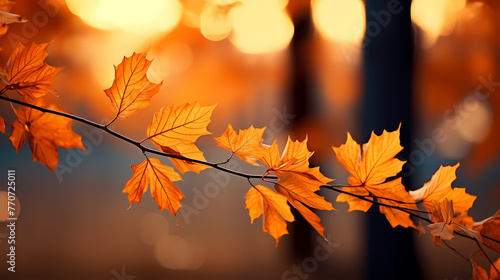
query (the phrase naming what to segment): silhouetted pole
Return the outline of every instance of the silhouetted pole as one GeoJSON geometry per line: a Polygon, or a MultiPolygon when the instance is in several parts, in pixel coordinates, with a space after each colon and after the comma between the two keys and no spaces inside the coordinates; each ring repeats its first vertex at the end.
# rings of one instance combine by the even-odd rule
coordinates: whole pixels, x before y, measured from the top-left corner
{"type": "MultiPolygon", "coordinates": [[[[290,44],[291,74],[290,80],[289,97],[287,101],[287,108],[290,108],[290,113],[295,115],[294,121],[289,126],[292,136],[295,127],[308,118],[311,113],[311,105],[313,102],[313,92],[311,92],[311,84],[312,80],[310,68],[311,55],[309,45],[314,38],[314,30],[310,13],[308,10],[304,10],[293,17],[294,24],[294,35],[290,44]]],[[[297,222],[291,223],[289,229],[292,240],[292,251],[295,259],[300,261],[306,257],[310,257],[313,253],[312,246],[312,228],[302,216],[293,207],[291,207],[297,222]]]]}
{"type": "MultiPolygon", "coordinates": [[[[368,141],[372,130],[379,134],[385,129],[391,131],[396,130],[401,122],[401,134],[401,143],[405,148],[400,156],[406,159],[411,147],[412,131],[412,109],[413,41],[410,13],[411,1],[389,0],[365,0],[367,21],[364,45],[364,74],[365,86],[362,112],[363,116],[363,133],[364,143],[368,141]]],[[[393,229],[383,215],[379,213],[378,207],[374,205],[369,211],[367,224],[368,252],[368,278],[373,279],[420,279],[419,270],[414,249],[411,229],[404,229],[400,227],[393,229]]],[[[408,186],[409,178],[403,182],[408,186]]]]}

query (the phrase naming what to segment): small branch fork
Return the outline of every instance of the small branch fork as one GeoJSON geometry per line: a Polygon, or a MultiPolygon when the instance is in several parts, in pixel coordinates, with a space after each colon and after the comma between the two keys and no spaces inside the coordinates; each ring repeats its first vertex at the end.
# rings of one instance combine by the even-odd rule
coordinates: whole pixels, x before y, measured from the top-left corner
{"type": "MultiPolygon", "coordinates": [[[[113,121],[105,125],[100,124],[79,116],[67,113],[44,108],[22,101],[14,99],[4,95],[6,91],[11,89],[10,86],[5,86],[0,92],[0,99],[5,101],[34,109],[46,113],[62,116],[96,128],[106,132],[113,136],[131,144],[140,149],[143,154],[149,153],[170,158],[188,161],[199,164],[208,166],[217,170],[241,177],[246,178],[252,186],[251,179],[260,179],[265,182],[272,183],[277,183],[270,180],[278,180],[277,176],[270,175],[270,169],[266,170],[264,174],[260,175],[256,174],[249,174],[230,169],[222,166],[228,162],[232,158],[233,154],[226,161],[218,163],[193,159],[173,154],[166,153],[146,147],[142,143],[145,141],[136,141],[109,128],[109,126],[113,121]]],[[[323,185],[322,188],[352,196],[365,201],[378,205],[398,210],[407,213],[416,218],[432,223],[430,219],[418,214],[428,214],[428,212],[387,204],[380,201],[379,199],[394,200],[371,195],[367,196],[362,196],[342,190],[342,186],[323,185]]],[[[480,249],[484,252],[478,241],[472,237],[455,231],[455,234],[475,241],[478,245],[480,249]]],[[[500,241],[494,239],[483,235],[484,238],[500,243],[500,241]]],[[[349,187],[357,187],[355,186],[346,186],[349,187]]],[[[493,262],[489,260],[491,264],[493,262]]]]}

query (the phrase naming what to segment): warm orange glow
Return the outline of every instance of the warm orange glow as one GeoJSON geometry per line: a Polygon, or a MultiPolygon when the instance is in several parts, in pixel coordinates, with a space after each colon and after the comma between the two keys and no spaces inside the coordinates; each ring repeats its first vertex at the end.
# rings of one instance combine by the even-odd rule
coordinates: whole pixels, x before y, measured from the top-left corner
{"type": "Polygon", "coordinates": [[[411,13],[412,21],[422,29],[424,33],[424,46],[428,47],[432,46],[439,36],[446,35],[450,33],[453,29],[457,20],[458,12],[464,8],[466,4],[466,0],[442,0],[438,1],[432,0],[416,0],[412,2],[411,13]]]}
{"type": "Polygon", "coordinates": [[[285,10],[286,5],[286,1],[274,0],[250,0],[242,2],[242,4],[232,8],[229,14],[233,21],[233,31],[230,38],[231,42],[241,51],[247,53],[266,53],[278,51],[285,49],[290,42],[294,32],[294,26],[289,16],[285,10]]]}
{"type": "Polygon", "coordinates": [[[163,235],[156,244],[154,254],[156,259],[160,265],[166,268],[176,270],[196,270],[204,263],[205,259],[203,251],[200,248],[189,242],[184,238],[172,235],[163,235]]]}
{"type": "MultiPolygon", "coordinates": [[[[73,56],[74,61],[82,66],[87,68],[94,81],[103,89],[110,87],[114,78],[114,72],[113,65],[118,65],[125,55],[129,56],[135,51],[142,51],[146,49],[142,40],[130,40],[130,33],[122,32],[113,32],[106,35],[100,34],[87,34],[73,37],[68,39],[64,49],[67,54],[79,53],[73,56]],[[96,44],[93,42],[100,42],[100,44],[96,44]]],[[[154,82],[161,82],[158,79],[154,82]]]]}
{"type": "Polygon", "coordinates": [[[232,29],[232,23],[228,16],[227,12],[224,11],[224,8],[216,5],[208,5],[201,14],[200,19],[200,30],[204,37],[210,40],[215,41],[219,41],[225,39],[230,33],[232,29]]]}
{"type": "Polygon", "coordinates": [[[183,5],[184,9],[182,17],[182,23],[187,26],[193,28],[199,28],[200,26],[200,14],[205,4],[203,1],[195,0],[183,0],[183,5]]]}
{"type": "Polygon", "coordinates": [[[365,10],[363,2],[359,0],[312,0],[311,4],[313,19],[316,27],[322,35],[331,40],[338,42],[343,42],[353,44],[360,44],[362,40],[366,24],[365,15],[365,10]]]}
{"type": "Polygon", "coordinates": [[[141,236],[144,243],[152,246],[156,245],[161,238],[168,235],[170,226],[165,218],[161,214],[157,213],[149,213],[142,217],[141,236]]]}
{"type": "Polygon", "coordinates": [[[491,129],[492,121],[492,114],[490,108],[486,104],[479,101],[475,99],[471,99],[466,102],[464,100],[464,106],[468,106],[470,109],[470,116],[466,117],[458,129],[458,131],[460,134],[466,141],[478,143],[484,140],[488,135],[491,129]]]}
{"type": "Polygon", "coordinates": [[[80,17],[86,23],[91,26],[101,29],[120,29],[131,32],[145,34],[154,34],[160,32],[167,32],[171,30],[176,26],[180,19],[182,11],[182,6],[178,0],[144,0],[139,3],[135,1],[111,0],[92,0],[88,1],[70,0],[66,0],[67,5],[71,12],[80,17]]]}

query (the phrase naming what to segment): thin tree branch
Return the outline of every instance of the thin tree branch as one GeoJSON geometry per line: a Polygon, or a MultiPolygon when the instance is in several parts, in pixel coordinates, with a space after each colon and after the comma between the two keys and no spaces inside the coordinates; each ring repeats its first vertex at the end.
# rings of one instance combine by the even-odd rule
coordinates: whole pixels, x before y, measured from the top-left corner
{"type": "MultiPolygon", "coordinates": [[[[384,197],[373,195],[368,195],[363,197],[371,197],[379,199],[382,199],[395,202],[401,204],[415,204],[415,205],[419,202],[405,202],[390,198],[384,197]]],[[[425,214],[429,214],[431,212],[425,211],[420,211],[425,214]]],[[[348,185],[347,187],[349,187],[348,185]]]]}
{"type": "Polygon", "coordinates": [[[467,258],[463,255],[457,250],[452,246],[448,244],[449,243],[445,240],[441,240],[448,248],[456,253],[463,259],[467,262],[469,262],[469,259],[467,258]]]}
{"type": "MultiPolygon", "coordinates": [[[[160,151],[151,149],[142,145],[142,141],[137,141],[112,130],[108,128],[109,123],[105,125],[100,124],[79,116],[71,114],[44,108],[8,97],[2,95],[11,88],[7,86],[0,90],[0,100],[4,100],[13,103],[31,108],[43,112],[57,115],[77,121],[104,131],[111,135],[135,146],[143,153],[147,152],[161,156],[187,161],[208,166],[227,173],[246,178],[247,180],[254,179],[261,179],[266,182],[276,183],[268,180],[271,179],[278,180],[277,176],[270,176],[268,169],[263,175],[249,174],[237,171],[220,166],[221,163],[216,163],[198,160],[172,154],[168,154],[160,151]]],[[[374,204],[398,210],[425,221],[432,223],[430,219],[426,218],[414,213],[415,212],[427,213],[429,212],[406,208],[382,203],[376,200],[371,200],[365,197],[338,189],[345,186],[336,186],[324,185],[320,187],[341,193],[343,193],[374,204]]],[[[461,233],[457,232],[454,234],[467,238],[478,241],[476,239],[461,233]]],[[[482,236],[493,241],[500,243],[499,241],[489,237],[482,236]]],[[[375,196],[371,196],[369,197],[379,198],[375,196]]]]}
{"type": "Polygon", "coordinates": [[[500,241],[498,240],[485,235],[481,234],[482,237],[490,240],[500,244],[500,241]]]}
{"type": "Polygon", "coordinates": [[[485,258],[489,261],[490,265],[498,272],[496,273],[500,273],[500,272],[488,255],[486,253],[477,239],[473,239],[475,240],[477,245],[483,254],[485,258]]]}
{"type": "MultiPolygon", "coordinates": [[[[193,159],[185,157],[179,155],[169,154],[156,150],[151,149],[141,144],[141,143],[121,134],[114,131],[108,128],[107,125],[103,125],[89,120],[88,119],[71,114],[40,107],[35,105],[31,104],[4,96],[0,95],[0,99],[31,108],[40,111],[44,113],[48,113],[57,115],[74,120],[99,129],[105,131],[113,136],[118,138],[135,146],[140,149],[143,153],[147,152],[161,156],[187,161],[212,167],[221,171],[249,179],[253,178],[257,179],[262,178],[262,175],[249,174],[222,167],[218,163],[214,163],[210,162],[193,159]]],[[[266,178],[273,179],[277,179],[273,175],[266,178]]]]}
{"type": "MultiPolygon", "coordinates": [[[[413,209],[404,208],[396,206],[390,205],[373,200],[368,199],[363,196],[358,195],[337,189],[334,187],[327,185],[322,185],[324,186],[319,186],[323,188],[324,188],[341,193],[343,193],[360,199],[366,201],[370,202],[374,204],[383,206],[391,208],[407,213],[412,216],[420,219],[432,224],[432,221],[429,219],[421,216],[410,211],[417,211],[413,209]]],[[[478,242],[475,238],[459,232],[454,232],[456,235],[473,240],[477,241],[478,242]]],[[[495,242],[500,243],[500,241],[497,240],[490,237],[485,236],[481,234],[481,236],[491,240],[495,242]]]]}
{"type": "Polygon", "coordinates": [[[358,195],[344,191],[340,189],[338,189],[329,185],[324,185],[319,187],[328,189],[337,192],[349,195],[357,198],[377,205],[395,209],[410,214],[410,215],[426,221],[430,223],[432,223],[429,219],[421,216],[410,211],[412,211],[419,212],[420,210],[411,209],[387,204],[374,200],[369,199],[364,196],[358,195]]]}

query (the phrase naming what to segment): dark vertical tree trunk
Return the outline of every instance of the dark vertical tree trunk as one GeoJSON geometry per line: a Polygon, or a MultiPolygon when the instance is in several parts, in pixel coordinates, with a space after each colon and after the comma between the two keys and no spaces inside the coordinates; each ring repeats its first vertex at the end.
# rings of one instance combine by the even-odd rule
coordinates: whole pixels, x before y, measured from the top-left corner
{"type": "MultiPolygon", "coordinates": [[[[291,72],[290,90],[289,94],[288,105],[292,114],[296,116],[289,128],[293,136],[295,126],[306,120],[311,113],[311,105],[313,102],[313,97],[310,88],[311,79],[309,45],[313,38],[314,32],[311,16],[309,10],[305,10],[296,14],[293,20],[295,28],[294,35],[290,44],[291,72]]],[[[294,258],[300,261],[312,255],[312,234],[311,227],[298,211],[292,208],[296,221],[290,227],[290,232],[292,240],[293,252],[294,258]]]]}
{"type": "MultiPolygon", "coordinates": [[[[391,131],[396,130],[401,122],[401,134],[401,143],[405,148],[401,154],[401,158],[407,159],[411,144],[412,126],[412,108],[411,104],[412,96],[413,40],[410,13],[411,1],[385,0],[365,0],[367,22],[364,45],[364,70],[365,86],[362,112],[363,116],[363,131],[364,143],[368,140],[373,129],[378,135],[385,129],[391,131]]],[[[378,207],[373,206],[368,214],[367,233],[369,243],[368,250],[368,275],[370,279],[420,279],[412,235],[412,230],[398,227],[393,230],[383,215],[379,213],[378,207]]],[[[412,178],[405,178],[404,182],[407,187],[412,178]]]]}

